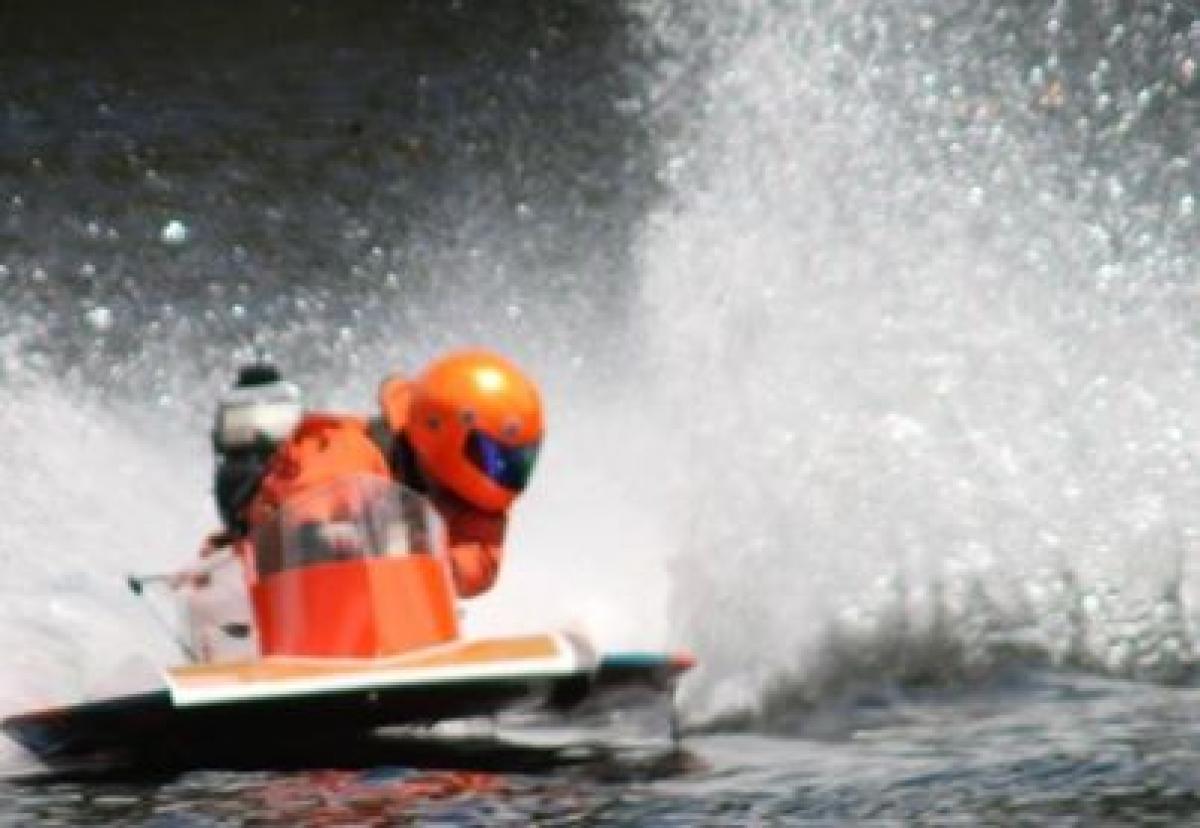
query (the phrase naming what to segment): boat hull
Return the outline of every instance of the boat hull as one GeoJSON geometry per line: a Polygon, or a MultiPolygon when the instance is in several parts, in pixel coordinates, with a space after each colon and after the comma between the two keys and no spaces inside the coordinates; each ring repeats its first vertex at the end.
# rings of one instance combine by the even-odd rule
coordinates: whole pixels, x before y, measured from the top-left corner
{"type": "Polygon", "coordinates": [[[691,665],[687,656],[646,653],[611,654],[597,659],[586,642],[563,634],[463,642],[375,662],[278,659],[257,664],[201,665],[168,671],[166,689],[12,716],[2,722],[5,733],[51,764],[80,760],[177,767],[228,766],[237,759],[264,753],[285,755],[360,737],[384,726],[422,725],[513,712],[555,712],[623,706],[671,693],[677,677],[691,665]]]}

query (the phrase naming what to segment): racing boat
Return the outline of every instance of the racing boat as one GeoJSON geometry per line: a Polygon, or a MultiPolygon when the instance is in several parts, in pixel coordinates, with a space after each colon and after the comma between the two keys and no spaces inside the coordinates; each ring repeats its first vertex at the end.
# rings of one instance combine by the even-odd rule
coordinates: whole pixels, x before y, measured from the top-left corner
{"type": "MultiPolygon", "coordinates": [[[[694,663],[688,653],[599,652],[583,634],[560,632],[477,638],[464,636],[446,557],[444,529],[425,498],[381,477],[348,476],[285,503],[273,519],[236,545],[232,553],[203,567],[158,577],[179,597],[185,621],[187,662],[162,670],[162,686],[155,690],[11,716],[1,723],[8,734],[45,761],[62,764],[83,759],[172,765],[218,761],[250,748],[291,746],[297,749],[355,738],[392,726],[418,726],[510,712],[605,711],[671,698],[677,680],[694,663]]],[[[130,579],[139,593],[144,581],[130,579]]]]}

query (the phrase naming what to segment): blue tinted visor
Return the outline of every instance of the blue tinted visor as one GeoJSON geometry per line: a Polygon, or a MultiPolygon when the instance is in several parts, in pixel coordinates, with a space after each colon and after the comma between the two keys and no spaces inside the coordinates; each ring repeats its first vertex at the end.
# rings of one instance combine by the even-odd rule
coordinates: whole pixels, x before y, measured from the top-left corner
{"type": "Polygon", "coordinates": [[[540,441],[518,446],[511,446],[501,443],[478,431],[473,430],[467,435],[466,454],[471,463],[495,483],[511,491],[520,492],[525,488],[534,467],[540,446],[540,441]]]}

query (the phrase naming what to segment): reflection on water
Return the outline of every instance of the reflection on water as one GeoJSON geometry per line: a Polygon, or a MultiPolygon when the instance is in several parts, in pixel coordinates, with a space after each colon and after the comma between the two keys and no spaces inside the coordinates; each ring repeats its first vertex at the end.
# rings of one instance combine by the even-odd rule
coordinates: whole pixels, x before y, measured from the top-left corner
{"type": "Polygon", "coordinates": [[[398,819],[419,811],[430,817],[453,819],[457,816],[480,816],[488,809],[485,803],[503,801],[508,788],[503,778],[493,774],[463,771],[415,772],[398,769],[382,768],[365,773],[346,771],[326,771],[275,779],[252,792],[242,792],[250,812],[258,811],[267,819],[283,824],[332,825],[398,819]]]}
{"type": "Polygon", "coordinates": [[[683,751],[601,751],[591,761],[540,768],[413,770],[390,765],[296,772],[194,772],[173,780],[65,781],[4,787],[7,824],[87,825],[362,824],[574,825],[705,825],[941,821],[1002,825],[1054,823],[1086,825],[1105,820],[1178,822],[1200,813],[1200,691],[1033,672],[1014,684],[966,693],[924,692],[877,703],[828,707],[820,714],[840,721],[820,739],[740,732],[692,736],[683,751]]]}
{"type": "Polygon", "coordinates": [[[409,819],[444,821],[448,824],[524,825],[531,820],[571,820],[624,805],[657,800],[651,788],[657,781],[685,778],[703,771],[705,764],[694,752],[661,745],[617,748],[590,741],[542,748],[467,738],[447,740],[438,748],[430,741],[421,755],[380,745],[370,754],[357,745],[344,752],[329,744],[322,751],[324,763],[340,767],[308,770],[211,770],[158,778],[154,772],[92,769],[31,778],[0,790],[10,807],[4,816],[18,823],[34,820],[41,824],[158,824],[158,820],[180,818],[207,825],[233,819],[236,823],[325,825],[386,824],[409,819]]]}

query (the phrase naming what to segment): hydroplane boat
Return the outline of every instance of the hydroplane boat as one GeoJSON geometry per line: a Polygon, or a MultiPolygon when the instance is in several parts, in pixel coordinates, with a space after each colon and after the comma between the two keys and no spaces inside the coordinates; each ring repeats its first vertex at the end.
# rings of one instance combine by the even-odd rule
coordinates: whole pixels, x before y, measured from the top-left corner
{"type": "Polygon", "coordinates": [[[357,474],[293,499],[223,558],[169,575],[129,579],[135,593],[159,582],[180,600],[186,638],[180,642],[187,661],[161,670],[162,686],[149,691],[14,715],[0,723],[7,734],[52,766],[81,761],[197,765],[264,748],[280,751],[352,741],[383,728],[414,727],[506,713],[616,710],[671,698],[678,680],[694,663],[686,652],[600,652],[584,634],[557,631],[471,638],[463,634],[459,604],[450,577],[441,522],[425,498],[388,480],[357,474]]]}

